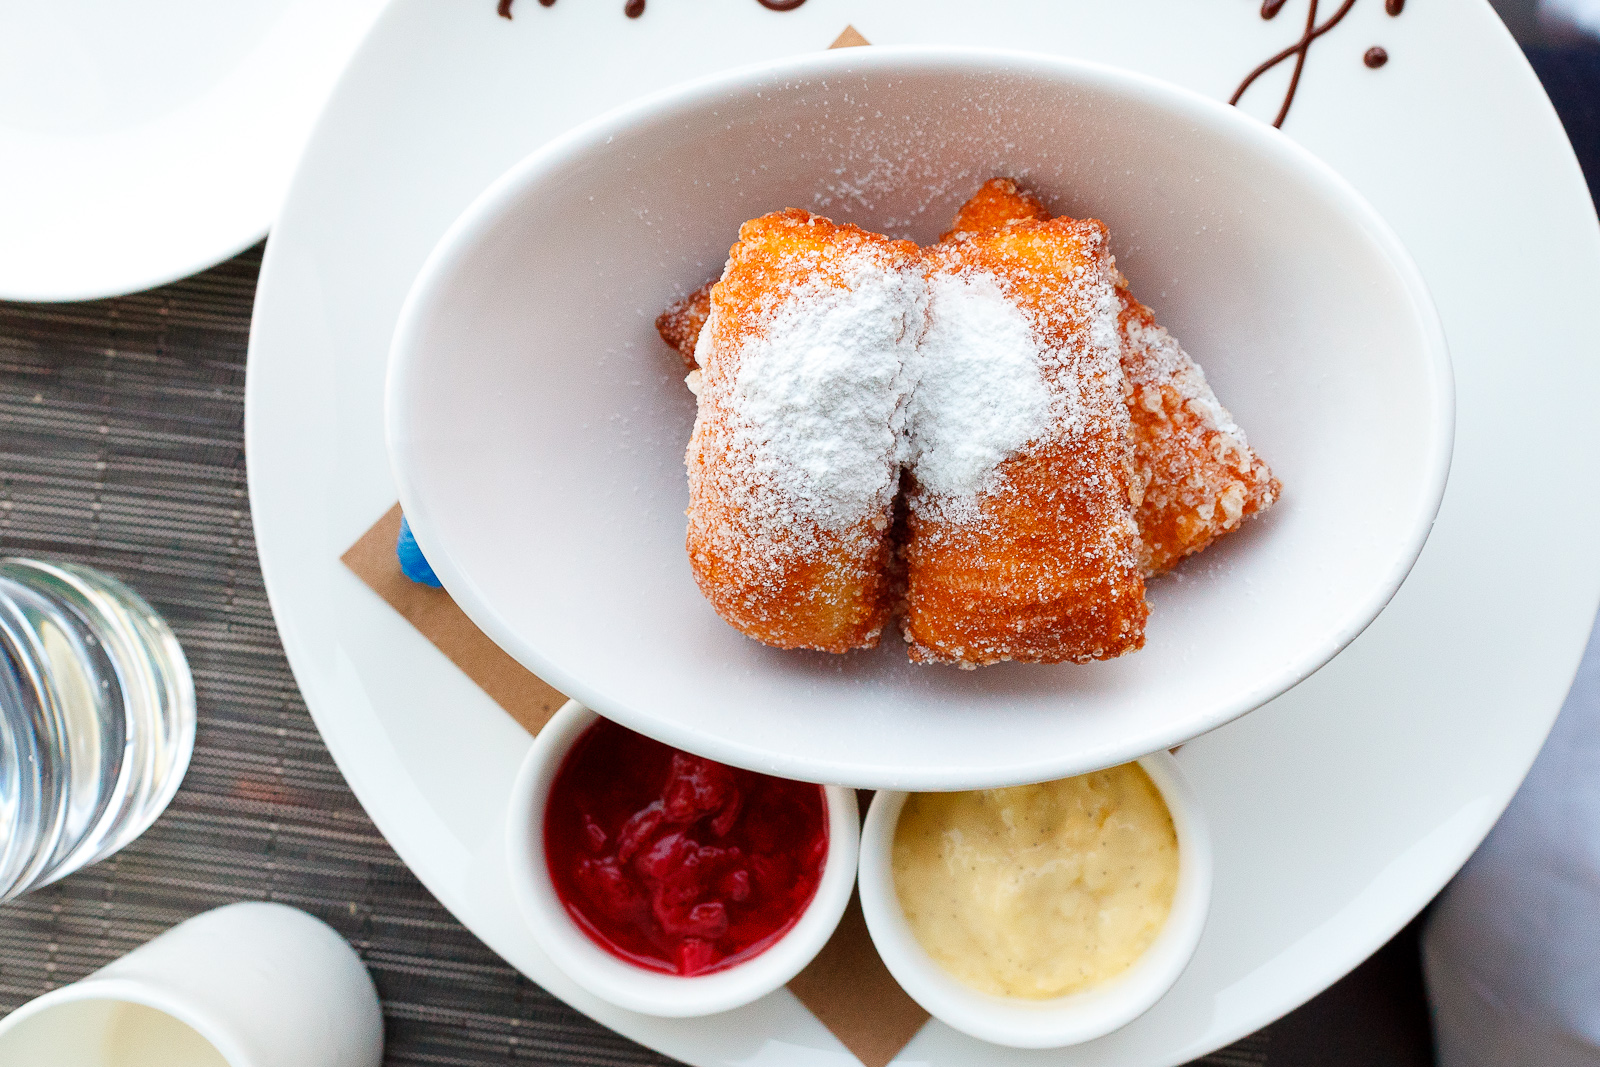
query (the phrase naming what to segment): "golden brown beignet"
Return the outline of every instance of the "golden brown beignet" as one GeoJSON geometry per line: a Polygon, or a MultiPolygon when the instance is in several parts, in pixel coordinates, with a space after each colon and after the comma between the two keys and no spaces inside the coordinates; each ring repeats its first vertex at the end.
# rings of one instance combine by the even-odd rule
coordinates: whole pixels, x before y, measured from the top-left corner
{"type": "MultiPolygon", "coordinates": [[[[994,178],[985,183],[961,208],[951,229],[940,240],[947,240],[957,233],[972,232],[1001,227],[1011,222],[1032,219],[1046,220],[1050,217],[1042,202],[1009,179],[994,178]]],[[[656,318],[655,325],[663,341],[678,351],[689,371],[696,367],[695,348],[709,311],[710,295],[714,281],[706,283],[671,305],[656,318]]]]}
{"type": "Polygon", "coordinates": [[[971,233],[1004,227],[1012,223],[1032,220],[1043,221],[1051,217],[1041,200],[1010,179],[997,177],[989,180],[960,207],[950,230],[941,236],[940,241],[947,242],[962,233],[971,233]]]}
{"type": "Polygon", "coordinates": [[[1271,507],[1282,488],[1268,466],[1249,445],[1244,433],[1217,399],[1202,371],[1165,329],[1156,324],[1152,310],[1135,300],[1124,286],[1118,289],[1121,303],[1119,322],[1125,341],[1123,359],[1136,473],[1144,486],[1137,516],[1145,551],[1144,564],[1147,574],[1165,572],[1187,555],[1201,551],[1219,537],[1238,528],[1244,518],[1271,507]]]}
{"type": "MultiPolygon", "coordinates": [[[[1282,488],[1207,383],[1203,371],[1156,321],[1153,312],[1133,298],[1125,279],[1118,276],[1119,324],[1124,340],[1122,359],[1133,446],[1136,496],[1143,492],[1136,514],[1142,541],[1144,573],[1159,574],[1238,526],[1245,517],[1268,508],[1282,488]]],[[[940,240],[1049,216],[1040,201],[1009,179],[991,179],[961,208],[951,230],[940,240]]]]}
{"type": "Polygon", "coordinates": [[[697,386],[699,409],[687,453],[690,499],[687,548],[697,583],[718,614],[742,632],[771,646],[841,652],[876,644],[893,608],[889,577],[891,512],[898,484],[901,431],[909,383],[904,377],[925,317],[925,289],[916,246],[791,209],[744,223],[722,278],[711,288],[707,323],[699,336],[697,386]]]}
{"type": "Polygon", "coordinates": [[[710,294],[715,281],[703,285],[670,306],[657,317],[655,325],[661,339],[677,351],[683,360],[686,372],[696,369],[695,349],[710,310],[710,294]]]}
{"type": "MultiPolygon", "coordinates": [[[[907,587],[902,627],[913,661],[955,663],[968,667],[1008,660],[1051,663],[1111,658],[1142,647],[1147,613],[1130,492],[1132,469],[1117,336],[1115,275],[1105,229],[1098,220],[1025,221],[959,236],[926,251],[931,303],[918,392],[913,411],[913,487],[903,554],[907,587]],[[1016,371],[992,380],[1012,391],[1034,365],[1046,392],[1034,419],[1041,433],[1017,447],[994,446],[997,462],[969,492],[978,468],[958,461],[985,410],[963,375],[982,376],[989,360],[1021,358],[1016,371]],[[973,422],[934,433],[922,420],[953,420],[969,407],[973,422]],[[1008,332],[1007,307],[1021,313],[1022,333],[1008,332]]],[[[1002,418],[1031,396],[1024,389],[997,403],[989,417],[1002,418]]]]}

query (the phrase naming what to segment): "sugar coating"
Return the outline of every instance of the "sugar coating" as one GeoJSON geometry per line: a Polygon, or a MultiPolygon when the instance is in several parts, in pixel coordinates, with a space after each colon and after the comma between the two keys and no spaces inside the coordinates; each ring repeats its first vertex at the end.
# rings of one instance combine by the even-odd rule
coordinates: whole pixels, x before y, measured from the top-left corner
{"type": "Polygon", "coordinates": [[[1141,532],[1142,567],[1148,575],[1160,573],[1238,527],[1244,518],[1272,506],[1281,489],[1267,464],[1252,450],[1244,432],[1214,394],[1202,369],[1165,329],[1156,324],[1152,311],[1129,296],[1125,285],[1119,289],[1125,387],[1137,480],[1141,488],[1137,517],[1141,532]]]}
{"type": "MultiPolygon", "coordinates": [[[[1125,278],[1117,278],[1125,401],[1129,409],[1134,475],[1130,488],[1141,536],[1140,559],[1145,575],[1158,574],[1237,527],[1243,518],[1272,506],[1281,488],[1268,467],[1250,448],[1244,434],[1212,391],[1201,368],[1155,320],[1153,312],[1133,298],[1125,278]]],[[[960,209],[951,230],[941,238],[941,243],[972,239],[973,234],[1048,220],[1049,213],[1038,198],[1008,178],[989,179],[960,209]]]]}
{"type": "MultiPolygon", "coordinates": [[[[721,508],[691,508],[691,555],[742,575],[742,611],[771,623],[796,604],[880,620],[892,595],[894,538],[908,560],[936,555],[997,599],[973,615],[1034,606],[1008,623],[1018,638],[969,632],[931,645],[906,628],[914,659],[972,664],[1012,658],[1041,660],[1103,658],[1142,644],[1142,593],[1125,580],[1130,558],[1144,575],[1160,573],[1274,502],[1280,489],[1196,364],[1117,275],[1099,223],[1049,219],[1041,204],[1011,182],[995,181],[969,203],[941,246],[919,255],[899,243],[799,212],[779,213],[786,225],[833,226],[832,246],[766,247],[768,288],[747,288],[739,322],[722,334],[742,338],[715,369],[710,285],[657,320],[663,336],[683,354],[701,409],[690,451],[690,485],[712,486],[721,508]],[[1032,643],[1021,632],[1048,628],[1067,584],[1084,590],[1099,580],[1102,606],[1080,612],[1078,642],[1032,643]],[[1066,224],[1088,255],[1079,262],[1029,262],[1032,229],[1066,224]],[[1019,246],[990,265],[954,250],[980,238],[961,224],[970,216],[1011,233],[990,239],[1019,246]],[[907,532],[888,532],[900,471],[910,474],[907,532]],[[1069,553],[1038,540],[1038,531],[1076,512],[1069,553]],[[983,524],[1032,513],[1036,530],[983,538],[983,524]],[[727,464],[696,462],[720,451],[727,464]]],[[[823,647],[789,637],[783,647],[823,647]]]]}
{"type": "Polygon", "coordinates": [[[1120,308],[1105,233],[1099,223],[1062,222],[1015,232],[1007,249],[996,240],[964,237],[924,252],[930,296],[929,325],[919,352],[921,367],[912,406],[912,465],[922,508],[940,498],[946,520],[975,516],[967,504],[1004,489],[1002,463],[1034,448],[1105,432],[1125,434],[1120,308]],[[1043,264],[1037,244],[1066,246],[1073,252],[1043,264]]]}
{"type": "Polygon", "coordinates": [[[929,492],[968,502],[993,484],[1000,463],[1049,429],[1053,402],[1043,375],[1044,355],[1026,316],[1003,292],[999,280],[991,272],[975,271],[965,274],[937,273],[929,280],[930,305],[928,327],[916,352],[916,387],[910,406],[907,458],[919,484],[929,492]]]}
{"type": "Polygon", "coordinates": [[[842,257],[837,277],[808,279],[762,313],[737,358],[737,377],[731,384],[712,376],[701,388],[726,389],[732,430],[730,449],[743,458],[754,481],[772,489],[752,502],[757,508],[782,502],[783,516],[805,519],[830,532],[844,533],[864,518],[886,512],[897,484],[897,463],[926,301],[924,280],[918,270],[888,267],[872,254],[857,252],[842,257]]]}
{"type": "MultiPolygon", "coordinates": [[[[1133,519],[1134,484],[1122,369],[1116,279],[1104,226],[1093,220],[1023,221],[1004,229],[960,236],[925,252],[935,294],[944,289],[943,275],[984,292],[986,276],[1030,328],[1024,354],[1033,359],[1049,399],[1047,416],[1023,445],[1004,457],[975,489],[941,490],[924,481],[917,463],[902,548],[907,583],[902,628],[913,661],[952,663],[967,667],[1003,661],[1056,662],[1112,658],[1142,646],[1147,607],[1138,564],[1138,531],[1133,519]]],[[[929,312],[936,325],[942,314],[936,297],[929,312]]]]}
{"type": "Polygon", "coordinates": [[[747,222],[721,279],[711,292],[708,316],[694,349],[698,411],[687,454],[690,496],[687,548],[698,585],[719,615],[742,632],[774,646],[839,652],[875,644],[893,608],[889,578],[891,510],[896,492],[913,353],[926,316],[926,287],[914,246],[790,209],[747,222]]]}
{"type": "Polygon", "coordinates": [[[1150,385],[1170,385],[1180,393],[1207,427],[1227,435],[1241,445],[1245,445],[1244,433],[1218,399],[1207,382],[1203,371],[1166,329],[1136,313],[1129,313],[1123,326],[1128,348],[1124,368],[1128,383],[1136,392],[1150,385]]]}
{"type": "Polygon", "coordinates": [[[680,353],[686,370],[692,372],[697,368],[695,349],[710,311],[710,293],[715,281],[705,284],[663,311],[656,319],[655,325],[660,337],[680,353]]]}

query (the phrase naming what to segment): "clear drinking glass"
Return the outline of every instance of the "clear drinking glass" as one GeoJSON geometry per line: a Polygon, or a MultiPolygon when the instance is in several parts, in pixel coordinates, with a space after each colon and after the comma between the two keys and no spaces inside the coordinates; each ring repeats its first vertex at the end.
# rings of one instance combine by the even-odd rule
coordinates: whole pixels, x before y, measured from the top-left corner
{"type": "Polygon", "coordinates": [[[186,659],[170,629],[141,597],[117,580],[86,566],[0,558],[0,903],[9,900],[113,854],[144,831],[166,807],[186,771],[193,748],[196,715],[192,680],[186,659]]]}

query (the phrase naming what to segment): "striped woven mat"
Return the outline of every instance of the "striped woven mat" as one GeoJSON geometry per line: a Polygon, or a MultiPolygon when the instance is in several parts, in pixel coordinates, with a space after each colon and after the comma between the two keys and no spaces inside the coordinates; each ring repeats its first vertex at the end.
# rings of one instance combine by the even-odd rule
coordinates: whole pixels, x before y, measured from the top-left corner
{"type": "MultiPolygon", "coordinates": [[[[288,669],[263,591],[246,496],[242,428],[246,344],[260,248],[200,275],[141,295],[72,305],[0,304],[0,554],[77,560],[100,567],[133,585],[170,621],[191,660],[198,692],[199,730],[192,766],[172,806],[150,831],[121,854],[0,909],[0,1015],[44,992],[81,977],[190,915],[236,900],[272,900],[304,908],[349,938],[371,970],[384,1003],[389,1065],[662,1064],[671,1062],[593,1023],[518,974],[457,922],[412,876],[369,821],[324,748],[288,669]]],[[[1273,1026],[1199,1062],[1217,1067],[1313,1067],[1324,1064],[1418,1067],[1431,1062],[1413,941],[1408,933],[1327,994],[1273,1026]]]]}

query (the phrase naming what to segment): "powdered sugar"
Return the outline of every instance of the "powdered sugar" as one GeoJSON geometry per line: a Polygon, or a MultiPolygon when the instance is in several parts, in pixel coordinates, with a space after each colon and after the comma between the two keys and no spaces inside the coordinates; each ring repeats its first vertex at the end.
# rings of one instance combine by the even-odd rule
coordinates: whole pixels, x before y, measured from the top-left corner
{"type": "MultiPolygon", "coordinates": [[[[884,528],[902,467],[911,471],[925,494],[921,502],[952,522],[977,517],[979,497],[997,488],[1000,465],[1035,442],[1071,436],[1111,415],[1126,418],[1121,396],[1120,335],[1114,289],[1101,271],[1080,269],[1071,286],[1083,329],[1053,330],[1054,322],[1036,323],[990,271],[944,263],[894,261],[865,249],[842,267],[812,277],[762,308],[735,357],[714,365],[732,370],[732,380],[714,370],[691,373],[689,385],[704,402],[709,388],[726,417],[723,430],[712,430],[743,473],[723,488],[760,537],[807,540],[803,519],[836,534],[860,527],[865,518],[884,528]],[[1066,347],[1052,346],[1042,338],[1058,332],[1078,339],[1066,347]]],[[[705,352],[719,326],[715,311],[705,324],[698,351],[705,352]]],[[[1053,307],[1040,313],[1049,318],[1067,311],[1053,307]]]]}
{"type": "Polygon", "coordinates": [[[1163,327],[1146,323],[1136,316],[1130,316],[1125,327],[1129,356],[1125,365],[1129,383],[1140,396],[1141,402],[1160,403],[1159,399],[1144,401],[1144,393],[1149,387],[1169,386],[1177,390],[1193,413],[1201,418],[1205,427],[1231,437],[1240,449],[1248,447],[1244,432],[1220,403],[1209,385],[1201,368],[1163,327]]]}
{"type": "Polygon", "coordinates": [[[917,351],[918,378],[911,405],[908,458],[920,485],[927,491],[948,496],[974,496],[988,487],[999,464],[1046,430],[1050,423],[1051,398],[1042,373],[1042,356],[1029,319],[1004,295],[995,276],[982,271],[963,274],[940,273],[930,280],[930,315],[928,328],[917,351]]]}
{"type": "Polygon", "coordinates": [[[912,357],[922,330],[926,301],[924,280],[919,270],[891,268],[869,255],[846,274],[843,286],[818,277],[794,289],[765,316],[754,338],[743,347],[729,398],[733,449],[746,456],[755,479],[788,502],[795,515],[836,533],[848,530],[867,517],[886,513],[896,488],[899,441],[903,437],[906,401],[912,386],[912,357]]]}

